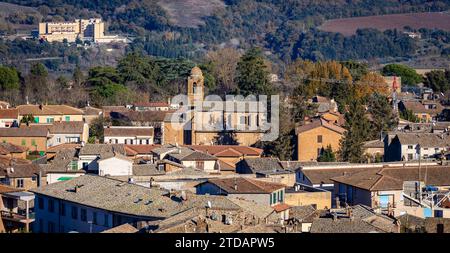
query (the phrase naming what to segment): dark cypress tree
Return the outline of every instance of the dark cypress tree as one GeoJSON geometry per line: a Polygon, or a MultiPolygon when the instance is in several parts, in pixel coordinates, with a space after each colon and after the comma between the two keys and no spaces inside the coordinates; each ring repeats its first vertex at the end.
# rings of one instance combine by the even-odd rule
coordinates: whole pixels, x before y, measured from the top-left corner
{"type": "Polygon", "coordinates": [[[236,70],[236,80],[238,88],[236,93],[245,96],[252,94],[257,95],[268,95],[272,94],[272,88],[268,77],[269,73],[265,64],[261,49],[257,48],[252,48],[243,55],[238,63],[236,70]]]}
{"type": "Polygon", "coordinates": [[[385,96],[375,93],[369,98],[368,103],[368,112],[372,115],[373,121],[371,124],[370,138],[375,139],[380,138],[380,133],[392,130],[398,124],[398,120],[397,115],[394,114],[391,106],[388,100],[385,96]]]}
{"type": "Polygon", "coordinates": [[[345,116],[346,121],[345,126],[346,132],[341,140],[339,154],[341,160],[356,163],[361,163],[365,161],[362,147],[364,142],[368,139],[370,132],[370,124],[368,120],[365,115],[365,110],[360,101],[354,99],[350,104],[345,116]]]}
{"type": "Polygon", "coordinates": [[[318,159],[318,162],[335,162],[336,160],[336,156],[332,149],[331,145],[328,145],[327,148],[323,149],[321,154],[318,159]]]}

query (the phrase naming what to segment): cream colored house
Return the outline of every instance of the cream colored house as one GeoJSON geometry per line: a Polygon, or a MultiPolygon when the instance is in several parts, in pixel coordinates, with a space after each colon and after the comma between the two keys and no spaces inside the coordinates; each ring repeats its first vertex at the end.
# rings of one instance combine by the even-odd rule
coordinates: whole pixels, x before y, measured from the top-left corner
{"type": "Polygon", "coordinates": [[[31,115],[35,118],[33,123],[43,123],[41,124],[66,121],[64,122],[77,121],[83,121],[83,116],[84,112],[81,110],[70,106],[64,105],[21,105],[17,107],[19,114],[19,122],[25,115],[31,115]]]}

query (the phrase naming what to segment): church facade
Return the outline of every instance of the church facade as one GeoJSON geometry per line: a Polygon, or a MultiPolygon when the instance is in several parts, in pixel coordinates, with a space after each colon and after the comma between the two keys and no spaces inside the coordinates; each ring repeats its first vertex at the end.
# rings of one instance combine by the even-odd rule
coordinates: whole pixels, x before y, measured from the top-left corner
{"type": "Polygon", "coordinates": [[[164,129],[163,144],[169,144],[192,145],[237,145],[250,146],[258,142],[267,130],[263,127],[267,117],[264,105],[257,101],[239,101],[241,100],[223,101],[204,97],[204,77],[200,68],[194,66],[188,79],[187,90],[187,105],[178,110],[176,118],[173,114],[166,117],[164,124],[164,129]]]}

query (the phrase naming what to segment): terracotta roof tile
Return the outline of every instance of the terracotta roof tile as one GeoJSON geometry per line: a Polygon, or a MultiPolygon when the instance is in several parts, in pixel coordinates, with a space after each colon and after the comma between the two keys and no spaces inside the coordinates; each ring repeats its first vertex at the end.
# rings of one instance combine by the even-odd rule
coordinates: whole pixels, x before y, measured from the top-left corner
{"type": "Polygon", "coordinates": [[[266,182],[264,181],[238,177],[236,178],[219,178],[209,179],[207,182],[211,183],[219,187],[230,194],[236,194],[236,193],[240,194],[249,193],[247,194],[256,193],[272,193],[272,192],[286,187],[285,185],[277,183],[266,182]]]}
{"type": "Polygon", "coordinates": [[[0,109],[0,119],[17,119],[19,115],[18,114],[18,110],[16,109],[0,109]]]}
{"type": "Polygon", "coordinates": [[[311,121],[313,122],[307,122],[309,123],[303,125],[296,128],[296,134],[298,134],[320,127],[324,127],[331,130],[336,132],[340,134],[343,134],[346,130],[343,128],[337,125],[331,123],[324,119],[320,118],[321,119],[315,119],[311,121]]]}

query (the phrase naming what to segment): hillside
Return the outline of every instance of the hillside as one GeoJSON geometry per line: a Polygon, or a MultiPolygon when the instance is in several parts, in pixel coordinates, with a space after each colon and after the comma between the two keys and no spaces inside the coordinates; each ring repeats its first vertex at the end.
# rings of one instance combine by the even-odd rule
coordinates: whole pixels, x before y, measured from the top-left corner
{"type": "Polygon", "coordinates": [[[374,16],[349,18],[328,20],[324,24],[318,27],[320,30],[329,32],[340,33],[346,36],[354,35],[358,29],[367,28],[374,28],[383,31],[390,29],[397,29],[402,30],[406,25],[414,29],[426,28],[431,29],[439,29],[447,31],[450,31],[450,13],[446,12],[436,12],[434,13],[416,13],[398,14],[374,16]]]}
{"type": "Polygon", "coordinates": [[[189,27],[196,28],[202,25],[205,25],[203,18],[212,15],[215,11],[225,9],[225,4],[220,0],[165,0],[157,2],[166,12],[168,16],[171,23],[176,26],[185,27],[189,27]]]}
{"type": "MultiPolygon", "coordinates": [[[[181,0],[116,0],[112,1],[102,0],[95,1],[89,0],[6,0],[6,2],[32,7],[37,10],[45,21],[60,21],[78,18],[101,17],[107,21],[109,32],[134,35],[136,39],[129,49],[143,51],[150,55],[172,58],[187,58],[197,60],[202,58],[206,52],[225,46],[229,46],[244,50],[255,45],[264,48],[271,61],[287,63],[298,58],[317,60],[335,59],[340,60],[379,60],[388,61],[400,58],[406,60],[416,55],[422,45],[402,34],[384,30],[408,26],[415,28],[438,28],[444,30],[449,30],[448,14],[439,14],[450,9],[450,0],[431,1],[425,0],[406,1],[402,0],[382,0],[378,1],[364,0],[355,1],[301,0],[181,0]],[[370,26],[380,30],[369,30],[370,26]],[[358,32],[357,28],[365,28],[358,32]]],[[[436,33],[437,46],[437,54],[447,54],[448,42],[439,38],[436,33]]]]}

